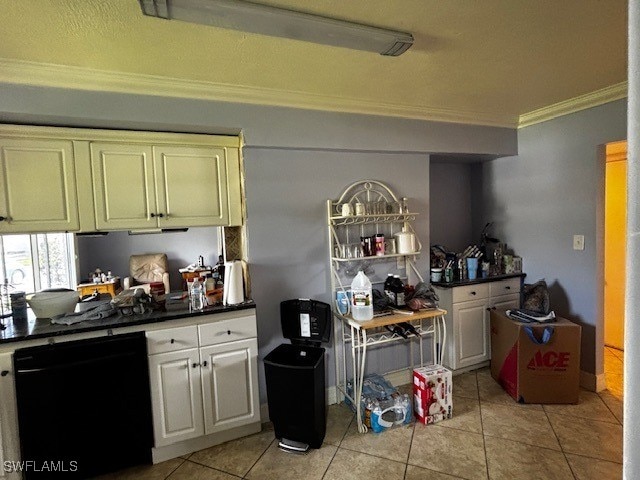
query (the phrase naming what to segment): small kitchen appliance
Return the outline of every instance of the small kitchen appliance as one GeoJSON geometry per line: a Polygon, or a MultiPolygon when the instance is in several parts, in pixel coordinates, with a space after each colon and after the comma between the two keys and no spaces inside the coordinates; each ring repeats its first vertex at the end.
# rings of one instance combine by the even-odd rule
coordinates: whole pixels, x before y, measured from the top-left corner
{"type": "Polygon", "coordinates": [[[301,453],[311,448],[321,448],[326,431],[325,370],[325,349],[319,346],[329,341],[331,328],[331,306],[320,301],[305,299],[295,299],[281,302],[280,308],[281,324],[284,337],[290,339],[291,344],[282,344],[269,353],[264,360],[269,413],[280,448],[286,451],[301,453]]]}

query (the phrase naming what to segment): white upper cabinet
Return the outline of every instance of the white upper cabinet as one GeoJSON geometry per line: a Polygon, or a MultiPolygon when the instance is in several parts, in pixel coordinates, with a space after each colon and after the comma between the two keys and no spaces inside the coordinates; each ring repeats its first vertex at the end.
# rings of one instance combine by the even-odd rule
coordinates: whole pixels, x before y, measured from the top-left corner
{"type": "Polygon", "coordinates": [[[60,231],[79,231],[77,191],[73,145],[71,141],[44,139],[0,138],[0,233],[18,233],[60,231]]]}
{"type": "Polygon", "coordinates": [[[158,202],[158,214],[165,214],[159,218],[159,224],[168,228],[186,226],[227,225],[229,221],[227,174],[227,162],[225,148],[193,147],[153,147],[157,198],[158,202]]]}
{"type": "Polygon", "coordinates": [[[227,136],[99,130],[5,125],[0,125],[0,233],[21,233],[59,231],[96,231],[195,227],[202,226],[237,226],[243,223],[243,195],[239,137],[227,136]]]}
{"type": "Polygon", "coordinates": [[[152,228],[157,226],[155,215],[157,211],[152,147],[134,144],[91,143],[91,166],[96,222],[97,229],[152,228]]]}
{"type": "MultiPolygon", "coordinates": [[[[202,226],[229,225],[230,220],[227,148],[202,146],[157,146],[133,144],[103,143],[91,142],[92,177],[96,217],[96,227],[100,230],[120,229],[171,228],[202,226]]],[[[241,200],[239,196],[231,201],[240,204],[241,200]]]]}

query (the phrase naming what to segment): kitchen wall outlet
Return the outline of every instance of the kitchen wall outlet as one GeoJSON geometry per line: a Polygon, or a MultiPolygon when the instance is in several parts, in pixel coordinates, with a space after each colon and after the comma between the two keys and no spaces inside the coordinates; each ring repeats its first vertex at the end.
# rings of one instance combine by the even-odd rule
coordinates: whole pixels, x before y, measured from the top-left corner
{"type": "Polygon", "coordinates": [[[585,240],[584,235],[574,235],[573,238],[573,249],[576,250],[584,250],[585,246],[585,240]]]}

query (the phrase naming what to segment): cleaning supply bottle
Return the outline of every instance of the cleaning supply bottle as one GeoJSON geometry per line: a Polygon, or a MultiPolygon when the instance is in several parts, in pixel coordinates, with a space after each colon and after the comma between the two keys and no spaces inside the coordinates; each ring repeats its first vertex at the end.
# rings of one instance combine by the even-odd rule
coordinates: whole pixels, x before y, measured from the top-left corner
{"type": "Polygon", "coordinates": [[[365,272],[359,270],[351,285],[352,299],[352,306],[351,310],[353,319],[357,321],[362,321],[371,320],[373,317],[373,303],[372,286],[370,281],[364,273],[365,272]]]}

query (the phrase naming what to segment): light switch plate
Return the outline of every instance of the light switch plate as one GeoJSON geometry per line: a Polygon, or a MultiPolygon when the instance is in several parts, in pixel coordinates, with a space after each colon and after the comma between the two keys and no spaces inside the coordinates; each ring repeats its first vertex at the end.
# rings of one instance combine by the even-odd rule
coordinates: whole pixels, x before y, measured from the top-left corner
{"type": "Polygon", "coordinates": [[[573,249],[576,250],[584,250],[585,246],[585,240],[584,235],[574,235],[573,238],[573,249]]]}

